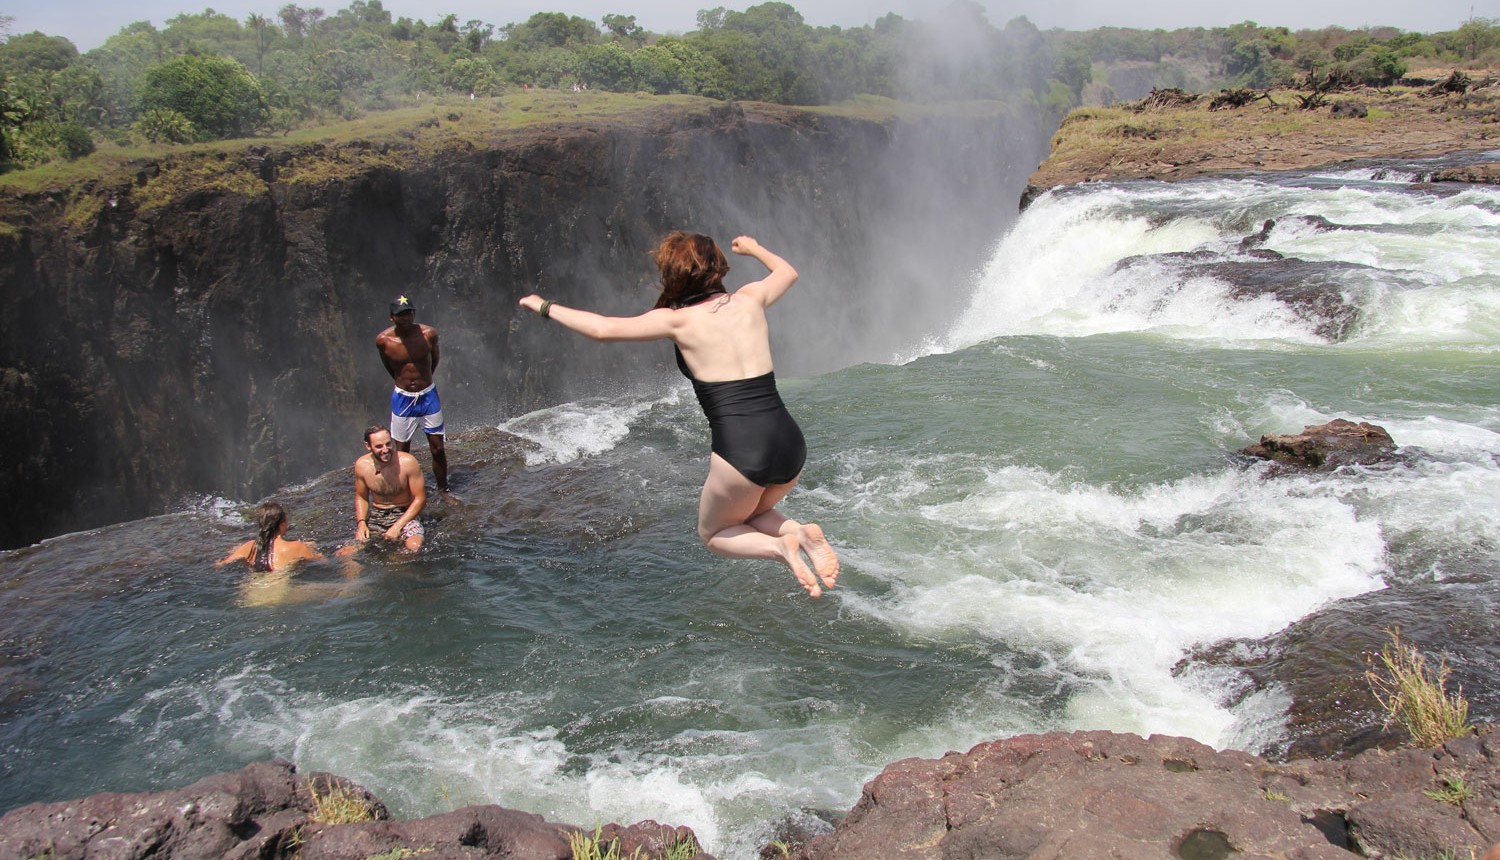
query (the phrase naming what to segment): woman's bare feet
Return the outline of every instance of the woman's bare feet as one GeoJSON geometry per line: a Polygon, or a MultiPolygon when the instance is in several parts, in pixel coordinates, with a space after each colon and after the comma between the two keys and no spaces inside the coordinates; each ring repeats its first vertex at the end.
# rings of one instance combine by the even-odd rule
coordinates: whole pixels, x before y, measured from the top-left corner
{"type": "Polygon", "coordinates": [[[780,538],[783,560],[792,571],[803,588],[808,592],[810,596],[816,598],[821,596],[822,590],[817,579],[801,558],[801,542],[797,536],[788,534],[780,538]]]}
{"type": "Polygon", "coordinates": [[[826,588],[833,588],[837,581],[840,565],[837,555],[826,538],[820,526],[813,523],[802,524],[802,533],[806,540],[802,545],[811,560],[818,577],[822,579],[826,588]]]}

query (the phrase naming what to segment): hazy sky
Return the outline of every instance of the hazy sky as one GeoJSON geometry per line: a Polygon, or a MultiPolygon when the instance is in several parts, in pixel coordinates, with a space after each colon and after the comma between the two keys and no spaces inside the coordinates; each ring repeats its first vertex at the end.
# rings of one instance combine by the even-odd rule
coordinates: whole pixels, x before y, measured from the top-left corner
{"type": "MultiPolygon", "coordinates": [[[[1471,16],[1500,19],[1500,0],[1427,0],[1418,3],[1387,0],[1260,0],[1254,3],[1219,3],[1200,0],[1144,0],[1134,3],[1111,0],[979,0],[996,26],[1023,14],[1039,27],[1081,30],[1102,26],[1172,29],[1193,26],[1223,26],[1250,19],[1262,25],[1280,25],[1298,29],[1337,25],[1352,29],[1372,25],[1388,25],[1411,31],[1430,32],[1454,29],[1471,16]]],[[[86,52],[132,21],[149,20],[160,28],[166,19],[183,12],[199,13],[206,7],[242,20],[253,12],[275,19],[275,11],[292,0],[220,0],[202,5],[186,0],[0,0],[0,13],[14,18],[10,30],[13,35],[39,30],[47,34],[65,36],[86,52]]],[[[694,30],[697,10],[720,6],[741,11],[756,2],[697,0],[540,0],[500,3],[485,0],[382,0],[393,16],[434,22],[453,12],[461,23],[474,18],[497,26],[526,19],[538,11],[563,12],[597,21],[606,13],[634,15],[641,26],[660,33],[694,30]]],[[[889,11],[914,20],[923,18],[952,0],[792,0],[791,4],[813,25],[863,26],[889,11]]],[[[349,5],[347,0],[296,0],[299,7],[320,8],[330,14],[349,5]]]]}

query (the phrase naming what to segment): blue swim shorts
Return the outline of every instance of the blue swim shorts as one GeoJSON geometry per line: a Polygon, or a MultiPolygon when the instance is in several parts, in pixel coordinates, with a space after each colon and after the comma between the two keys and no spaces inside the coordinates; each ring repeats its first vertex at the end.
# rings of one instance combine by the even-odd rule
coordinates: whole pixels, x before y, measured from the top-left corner
{"type": "Polygon", "coordinates": [[[419,392],[409,392],[396,387],[391,398],[390,434],[393,440],[404,443],[411,441],[419,425],[427,435],[444,435],[444,422],[439,397],[434,384],[419,392]]]}

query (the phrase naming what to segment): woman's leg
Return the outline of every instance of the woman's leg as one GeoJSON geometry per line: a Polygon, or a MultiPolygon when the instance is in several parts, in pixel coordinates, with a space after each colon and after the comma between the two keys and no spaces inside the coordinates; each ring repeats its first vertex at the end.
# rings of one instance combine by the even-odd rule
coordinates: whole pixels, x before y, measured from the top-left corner
{"type": "Polygon", "coordinates": [[[762,501],[763,511],[753,515],[747,524],[765,534],[775,536],[794,535],[798,538],[801,549],[812,561],[815,572],[827,588],[832,588],[836,583],[840,566],[838,558],[820,526],[814,523],[800,523],[777,511],[774,507],[796,483],[796,478],[790,483],[766,488],[762,501]]]}
{"type": "Polygon", "coordinates": [[[797,480],[762,488],[748,479],[719,455],[715,454],[710,457],[710,470],[700,498],[699,534],[706,546],[716,554],[733,558],[760,558],[783,561],[813,597],[820,596],[822,588],[802,561],[800,553],[807,553],[824,585],[831,589],[837,580],[838,560],[819,527],[814,524],[802,524],[780,513],[775,507],[795,485],[797,480]]]}
{"type": "Polygon", "coordinates": [[[761,559],[779,561],[790,569],[810,596],[819,597],[822,591],[817,579],[800,556],[801,540],[797,533],[769,534],[747,524],[748,520],[767,511],[766,500],[772,505],[786,495],[795,482],[766,489],[752,482],[716,453],[710,456],[709,474],[700,495],[699,534],[705,545],[715,554],[730,558],[761,559]]]}

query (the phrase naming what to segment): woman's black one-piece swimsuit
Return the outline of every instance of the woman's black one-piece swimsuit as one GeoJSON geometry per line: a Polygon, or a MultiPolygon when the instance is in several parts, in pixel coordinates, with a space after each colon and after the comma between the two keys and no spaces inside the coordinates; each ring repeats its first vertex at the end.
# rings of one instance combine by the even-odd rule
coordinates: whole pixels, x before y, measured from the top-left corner
{"type": "Polygon", "coordinates": [[[695,378],[685,362],[680,350],[676,350],[676,361],[681,372],[691,381],[698,400],[710,424],[712,441],[711,448],[751,481],[762,487],[790,482],[800,474],[806,458],[806,443],[800,428],[785,407],[775,384],[774,372],[746,379],[705,383],[695,378]]]}

